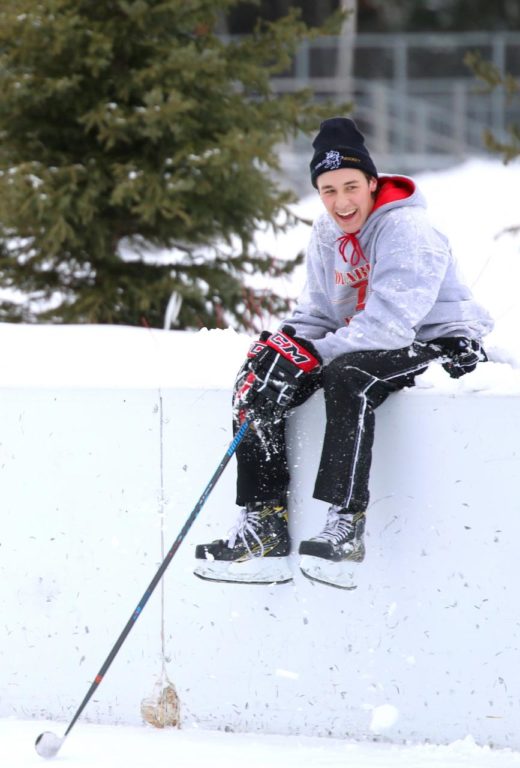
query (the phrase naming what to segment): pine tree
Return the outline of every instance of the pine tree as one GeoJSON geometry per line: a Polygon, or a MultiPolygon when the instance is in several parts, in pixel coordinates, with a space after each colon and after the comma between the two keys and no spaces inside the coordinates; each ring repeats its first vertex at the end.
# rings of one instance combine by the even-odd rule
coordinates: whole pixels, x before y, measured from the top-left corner
{"type": "Polygon", "coordinates": [[[289,69],[296,46],[311,33],[294,12],[280,21],[260,23],[253,34],[232,43],[216,35],[219,17],[241,0],[19,0],[5,3],[0,14],[0,243],[0,286],[20,291],[28,299],[21,304],[4,300],[0,305],[0,320],[109,323],[162,325],[168,299],[175,293],[183,297],[178,327],[213,327],[228,323],[252,329],[261,326],[261,310],[281,311],[286,303],[272,291],[254,289],[247,282],[250,275],[276,276],[293,268],[292,260],[257,251],[252,237],[260,225],[282,229],[294,221],[287,207],[293,197],[275,181],[279,163],[275,147],[300,131],[312,130],[331,107],[314,105],[309,91],[283,96],[273,93],[271,76],[289,69]]]}

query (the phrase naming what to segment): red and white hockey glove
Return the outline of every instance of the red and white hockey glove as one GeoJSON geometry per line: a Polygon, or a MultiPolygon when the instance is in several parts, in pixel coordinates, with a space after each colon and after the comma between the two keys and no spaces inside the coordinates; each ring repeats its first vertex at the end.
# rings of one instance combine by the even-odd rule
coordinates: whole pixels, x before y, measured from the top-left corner
{"type": "Polygon", "coordinates": [[[243,376],[237,387],[235,395],[235,404],[239,409],[247,412],[251,410],[256,414],[267,415],[271,412],[277,414],[290,408],[300,387],[304,382],[307,375],[320,373],[322,360],[312,343],[294,335],[294,329],[290,326],[284,326],[282,330],[271,334],[263,332],[258,341],[254,342],[248,353],[248,360],[242,370],[243,376]]]}

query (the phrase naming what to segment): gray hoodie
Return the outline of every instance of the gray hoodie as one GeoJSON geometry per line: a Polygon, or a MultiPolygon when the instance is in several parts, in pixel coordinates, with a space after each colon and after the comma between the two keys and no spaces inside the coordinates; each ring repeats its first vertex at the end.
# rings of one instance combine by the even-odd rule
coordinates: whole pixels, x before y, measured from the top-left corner
{"type": "Polygon", "coordinates": [[[285,322],[295,327],[297,335],[310,339],[326,363],[344,353],[373,350],[389,350],[408,346],[416,340],[423,341],[449,336],[462,336],[479,339],[493,328],[493,322],[487,311],[474,300],[470,290],[461,280],[447,238],[432,227],[427,217],[424,197],[409,177],[381,175],[373,210],[361,230],[354,235],[345,235],[328,213],[323,214],[314,222],[307,254],[307,283],[293,313],[285,322]]]}

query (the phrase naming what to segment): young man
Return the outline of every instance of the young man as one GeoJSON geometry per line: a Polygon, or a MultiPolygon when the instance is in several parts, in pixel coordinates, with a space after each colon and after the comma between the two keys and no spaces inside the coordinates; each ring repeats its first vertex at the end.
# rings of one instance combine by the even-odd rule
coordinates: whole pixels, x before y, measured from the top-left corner
{"type": "Polygon", "coordinates": [[[284,418],[288,410],[304,402],[317,388],[323,388],[326,408],[325,436],[313,496],[329,504],[326,526],[318,535],[300,544],[300,567],[307,577],[349,588],[355,586],[355,564],[363,560],[365,552],[363,539],[374,428],[374,410],[393,392],[412,385],[432,361],[438,360],[454,378],[473,370],[479,360],[486,360],[480,339],[493,328],[488,313],[473,300],[470,290],[461,282],[446,238],[432,227],[427,218],[424,199],[411,178],[378,174],[361,134],[351,119],[334,118],[324,121],[313,143],[314,153],[310,164],[311,178],[326,209],[313,225],[307,256],[307,285],[294,311],[277,333],[264,332],[253,346],[237,380],[234,398],[234,429],[245,419],[253,422],[237,450],[238,473],[237,504],[243,506],[237,524],[227,539],[196,547],[196,574],[207,579],[264,583],[283,582],[292,578],[287,565],[290,543],[287,525],[287,493],[290,473],[285,456],[284,418]]]}

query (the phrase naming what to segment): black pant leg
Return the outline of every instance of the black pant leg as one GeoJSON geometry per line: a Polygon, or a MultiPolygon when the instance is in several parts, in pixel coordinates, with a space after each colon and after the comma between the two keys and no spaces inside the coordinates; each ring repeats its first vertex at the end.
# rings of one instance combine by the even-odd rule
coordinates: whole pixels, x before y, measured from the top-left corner
{"type": "Polygon", "coordinates": [[[285,500],[289,481],[289,472],[286,454],[285,431],[285,419],[281,421],[258,426],[252,425],[247,432],[236,450],[237,466],[237,492],[236,503],[241,506],[253,501],[285,500]]]}
{"type": "Polygon", "coordinates": [[[416,343],[409,347],[396,350],[345,354],[332,361],[323,371],[323,383],[327,416],[325,434],[321,458],[314,491],[314,497],[332,504],[339,505],[353,512],[366,510],[369,500],[369,476],[371,464],[375,421],[374,410],[393,392],[407,386],[413,386],[416,376],[424,372],[431,361],[442,356],[439,347],[423,343],[416,343]]]}
{"type": "MultiPolygon", "coordinates": [[[[279,500],[285,503],[290,477],[286,453],[285,417],[276,420],[267,418],[255,419],[252,426],[247,431],[236,452],[237,464],[237,492],[236,503],[241,506],[249,502],[279,500]]],[[[306,375],[295,397],[292,407],[297,407],[307,400],[321,385],[321,374],[306,375]]],[[[233,428],[235,434],[240,426],[238,414],[234,413],[233,428]]],[[[240,375],[235,385],[235,389],[241,385],[240,375]]]]}

